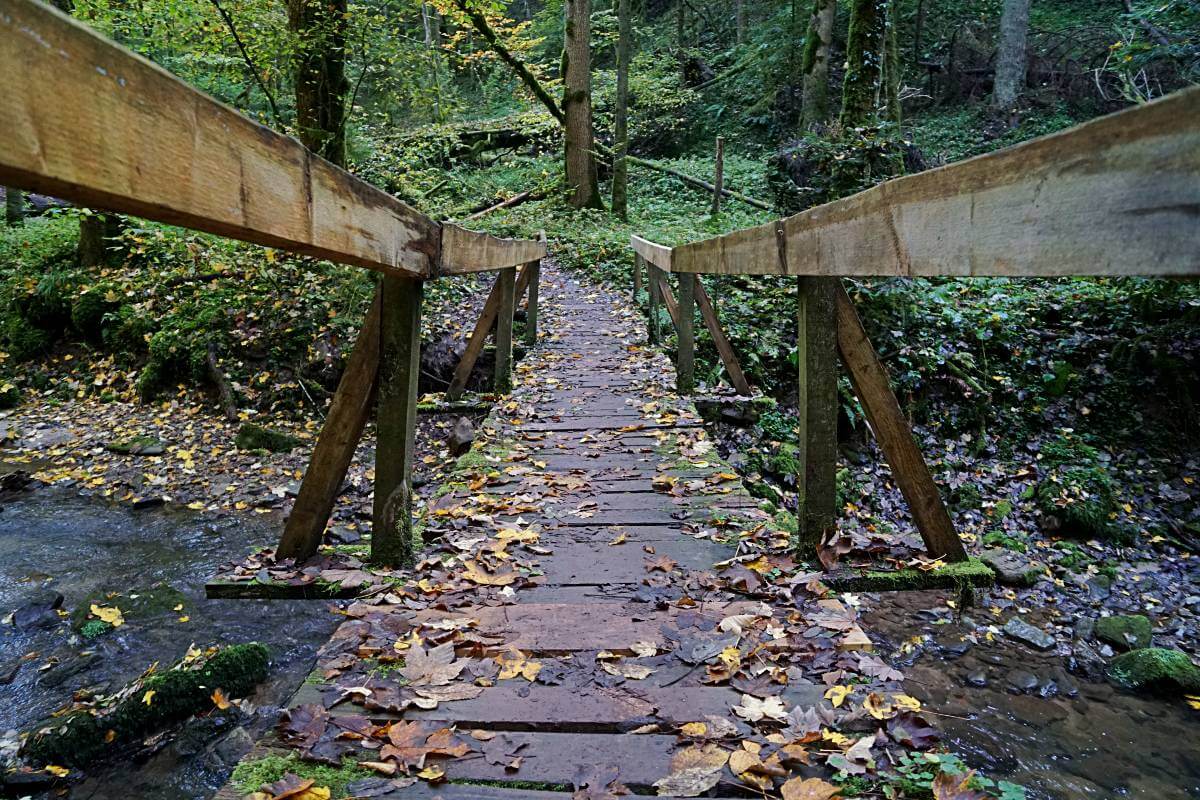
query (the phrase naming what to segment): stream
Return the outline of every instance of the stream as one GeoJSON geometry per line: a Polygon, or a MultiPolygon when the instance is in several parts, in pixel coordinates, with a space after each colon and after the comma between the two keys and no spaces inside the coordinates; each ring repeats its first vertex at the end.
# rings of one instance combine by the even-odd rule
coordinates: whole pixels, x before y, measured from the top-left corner
{"type": "Polygon", "coordinates": [[[1200,716],[1180,699],[1160,699],[1119,691],[1110,685],[1084,681],[1068,673],[1061,655],[1037,652],[1000,634],[987,642],[987,608],[971,608],[960,616],[946,605],[946,594],[935,592],[904,592],[878,596],[865,616],[865,628],[906,677],[905,689],[934,714],[948,749],[985,774],[1025,786],[1029,800],[1100,800],[1110,798],[1143,798],[1147,800],[1182,800],[1200,797],[1200,716]]]}
{"type": "Polygon", "coordinates": [[[0,627],[0,732],[11,744],[15,730],[25,730],[43,720],[82,689],[102,693],[116,690],[157,662],[163,668],[183,656],[192,643],[201,648],[258,640],[270,648],[271,664],[268,680],[249,698],[239,727],[214,715],[193,718],[140,763],[123,763],[89,775],[71,789],[70,797],[100,800],[135,797],[147,800],[208,797],[227,780],[232,767],[262,731],[273,725],[278,710],[310,671],[317,648],[327,640],[338,620],[325,602],[209,600],[204,597],[204,583],[218,564],[273,539],[283,522],[277,515],[217,517],[165,507],[136,510],[51,487],[22,493],[0,507],[0,616],[32,602],[35,608],[0,627]],[[84,638],[78,629],[90,603],[120,606],[126,623],[94,638],[84,638]],[[51,608],[61,593],[61,611],[51,608]]]}

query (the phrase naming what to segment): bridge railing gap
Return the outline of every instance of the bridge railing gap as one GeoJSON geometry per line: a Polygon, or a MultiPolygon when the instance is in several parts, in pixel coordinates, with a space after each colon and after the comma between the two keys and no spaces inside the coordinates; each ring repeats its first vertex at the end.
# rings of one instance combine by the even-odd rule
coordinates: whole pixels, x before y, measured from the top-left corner
{"type": "Polygon", "coordinates": [[[547,252],[546,241],[503,239],[434,220],[393,196],[308,152],[297,140],[264,127],[57,10],[34,0],[0,0],[0,74],[21,77],[0,82],[0,114],[7,126],[0,140],[0,185],[52,195],[87,207],[122,213],[379,272],[380,283],[349,358],[275,555],[303,561],[317,552],[350,463],[373,407],[377,407],[377,437],[371,560],[381,564],[401,564],[412,560],[411,480],[420,354],[421,303],[424,281],[498,270],[500,291],[485,305],[483,335],[497,331],[497,387],[510,387],[512,319],[516,300],[529,290],[528,342],[536,341],[538,265],[547,252]]]}
{"type": "Polygon", "coordinates": [[[780,220],[672,248],[633,235],[635,296],[644,263],[649,291],[649,342],[660,343],[658,304],[665,304],[679,334],[676,354],[679,392],[689,394],[694,384],[693,300],[699,308],[732,384],[742,394],[750,391],[701,281],[703,275],[795,275],[799,282],[797,317],[798,350],[800,547],[809,555],[836,527],[836,359],[839,355],[871,428],[903,494],[930,556],[961,562],[967,555],[890,385],[889,378],[840,279],[844,277],[993,277],[1130,276],[1194,277],[1200,275],[1200,87],[1193,88],[998,152],[882,183],[863,192],[780,220]],[[667,281],[672,272],[680,279],[678,309],[667,281]]]}

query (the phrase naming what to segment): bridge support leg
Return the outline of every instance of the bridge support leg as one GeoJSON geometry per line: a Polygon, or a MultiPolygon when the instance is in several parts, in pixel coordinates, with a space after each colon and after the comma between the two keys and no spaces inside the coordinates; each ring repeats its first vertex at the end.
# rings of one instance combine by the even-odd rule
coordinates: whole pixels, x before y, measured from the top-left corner
{"type": "Polygon", "coordinates": [[[695,339],[694,315],[697,275],[689,273],[680,273],[678,277],[678,317],[676,321],[677,333],[677,390],[680,395],[689,395],[693,393],[695,385],[694,374],[695,339]]]}
{"type": "Polygon", "coordinates": [[[376,564],[395,566],[411,563],[414,551],[412,512],[412,474],[417,405],[417,391],[420,361],[422,280],[387,276],[382,279],[382,309],[380,329],[380,359],[371,561],[376,564]]]}
{"type": "Polygon", "coordinates": [[[536,344],[538,335],[539,294],[540,278],[540,260],[528,263],[525,268],[530,274],[528,285],[528,294],[526,310],[526,325],[524,339],[525,344],[531,347],[536,344]]]}
{"type": "Polygon", "coordinates": [[[381,304],[381,290],[377,289],[373,302],[356,340],[304,475],[301,487],[276,552],[276,558],[302,561],[316,554],[349,465],[368,419],[374,399],[379,361],[381,304]]]}
{"type": "Polygon", "coordinates": [[[805,558],[815,555],[818,545],[836,528],[837,371],[835,300],[837,278],[799,277],[797,346],[798,360],[799,473],[797,477],[798,496],[799,550],[805,558]]]}
{"type": "Polygon", "coordinates": [[[658,344],[662,341],[659,321],[659,306],[661,302],[661,293],[657,267],[647,262],[646,266],[649,291],[648,314],[648,342],[652,344],[658,344]]]}
{"type": "Polygon", "coordinates": [[[639,297],[642,287],[642,257],[635,251],[632,272],[632,299],[636,307],[639,301],[639,297]]]}
{"type": "MultiPolygon", "coordinates": [[[[499,271],[497,285],[499,289],[495,339],[496,351],[494,382],[495,391],[499,393],[509,393],[512,388],[512,330],[515,299],[516,268],[506,268],[499,271]]],[[[531,269],[528,264],[525,269],[531,269]]]]}

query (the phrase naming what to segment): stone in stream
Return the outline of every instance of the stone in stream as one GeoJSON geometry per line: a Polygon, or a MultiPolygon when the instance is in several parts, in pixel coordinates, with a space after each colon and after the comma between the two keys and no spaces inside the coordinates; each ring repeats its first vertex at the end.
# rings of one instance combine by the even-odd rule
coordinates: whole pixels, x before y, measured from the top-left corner
{"type": "Polygon", "coordinates": [[[1168,694],[1200,693],[1200,669],[1193,664],[1187,654],[1180,651],[1161,648],[1148,647],[1130,651],[1114,658],[1110,664],[1107,673],[1110,680],[1123,688],[1168,694]]]}
{"type": "Polygon", "coordinates": [[[1095,623],[1095,634],[1098,639],[1111,645],[1119,651],[1132,650],[1148,647],[1152,644],[1152,624],[1146,616],[1139,614],[1128,615],[1115,615],[1098,619],[1095,623]]]}
{"type": "Polygon", "coordinates": [[[1052,635],[1026,622],[1019,617],[1012,617],[1005,625],[1003,629],[1007,635],[1037,649],[1048,650],[1055,646],[1056,640],[1052,635]]]}
{"type": "Polygon", "coordinates": [[[289,452],[302,443],[297,437],[250,422],[244,422],[240,428],[235,438],[235,444],[238,449],[245,450],[264,450],[274,453],[289,452]]]}
{"type": "Polygon", "coordinates": [[[1098,574],[1088,578],[1086,584],[1088,591],[1089,599],[1099,602],[1107,599],[1111,594],[1112,579],[1108,575],[1098,574]]]}
{"type": "Polygon", "coordinates": [[[988,683],[986,672],[980,668],[969,673],[966,677],[966,681],[969,685],[977,687],[985,687],[988,683]]]}
{"type": "Polygon", "coordinates": [[[14,626],[21,630],[27,630],[35,628],[48,629],[56,627],[61,621],[60,615],[56,611],[61,608],[64,599],[62,594],[50,589],[39,589],[27,596],[25,602],[13,612],[12,622],[14,626]]]}
{"type": "Polygon", "coordinates": [[[1036,675],[1026,670],[1017,669],[1010,672],[1007,677],[1008,684],[1011,689],[1021,692],[1030,692],[1038,688],[1040,681],[1036,675]]]}
{"type": "Polygon", "coordinates": [[[447,443],[452,457],[458,457],[469,451],[475,437],[475,431],[470,419],[464,416],[458,419],[447,438],[447,443]]]}
{"type": "Polygon", "coordinates": [[[1028,559],[1013,551],[1002,548],[987,549],[979,554],[979,559],[996,573],[997,579],[1001,584],[1013,586],[1026,587],[1033,586],[1044,573],[1045,565],[1039,562],[1028,559]]]}

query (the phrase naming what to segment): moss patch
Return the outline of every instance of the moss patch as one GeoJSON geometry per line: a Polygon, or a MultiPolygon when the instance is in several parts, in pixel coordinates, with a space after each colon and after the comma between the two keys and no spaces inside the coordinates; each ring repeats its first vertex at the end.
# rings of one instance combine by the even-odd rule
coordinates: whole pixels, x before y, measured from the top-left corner
{"type": "Polygon", "coordinates": [[[271,755],[259,759],[243,761],[236,766],[230,780],[242,795],[255,793],[265,784],[277,781],[289,772],[305,779],[312,779],[315,785],[329,788],[333,798],[346,797],[347,786],[355,781],[375,776],[374,772],[358,767],[352,758],[345,760],[340,768],[302,761],[295,753],[285,755],[271,755]]]}
{"type": "Polygon", "coordinates": [[[212,692],[219,687],[229,698],[248,695],[267,675],[268,651],[262,644],[251,643],[226,647],[196,668],[176,668],[146,678],[111,709],[99,716],[86,711],[78,711],[61,718],[33,733],[26,742],[23,753],[28,762],[39,767],[51,764],[82,768],[149,733],[213,707],[212,692]]]}
{"type": "Polygon", "coordinates": [[[235,439],[235,443],[238,448],[244,450],[265,450],[275,453],[288,452],[301,444],[299,439],[289,434],[268,428],[254,423],[247,422],[242,424],[235,439]]]}
{"type": "Polygon", "coordinates": [[[1152,626],[1150,620],[1144,615],[1135,614],[1131,615],[1116,615],[1097,619],[1095,626],[1095,634],[1097,638],[1108,643],[1121,650],[1131,650],[1150,647],[1152,640],[1152,626]]]}
{"type": "Polygon", "coordinates": [[[1116,507],[1116,494],[1114,482],[1098,450],[1072,437],[1063,436],[1042,446],[1043,464],[1046,469],[1044,477],[1037,486],[1034,497],[1048,527],[1066,535],[1084,537],[1119,538],[1121,531],[1110,522],[1116,507]]]}
{"type": "Polygon", "coordinates": [[[1200,671],[1182,651],[1149,647],[1130,651],[1118,656],[1109,663],[1108,676],[1114,683],[1128,689],[1167,694],[1189,693],[1200,692],[1200,671]]]}
{"type": "Polygon", "coordinates": [[[833,573],[822,580],[830,588],[847,591],[893,591],[939,589],[956,589],[989,587],[995,584],[995,573],[986,565],[974,557],[963,562],[953,563],[931,570],[908,569],[879,571],[859,570],[847,570],[833,573]]]}

